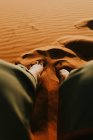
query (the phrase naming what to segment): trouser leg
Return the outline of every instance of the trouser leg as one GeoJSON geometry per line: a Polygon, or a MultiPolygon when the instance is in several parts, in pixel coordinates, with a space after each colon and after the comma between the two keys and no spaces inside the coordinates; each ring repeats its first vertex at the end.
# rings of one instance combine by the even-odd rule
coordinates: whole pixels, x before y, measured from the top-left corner
{"type": "Polygon", "coordinates": [[[89,139],[91,135],[92,139],[93,137],[93,61],[89,62],[82,68],[76,70],[70,74],[69,78],[61,85],[59,92],[59,109],[58,126],[58,138],[59,140],[63,140],[76,139],[74,140],[81,139],[89,139]]]}
{"type": "Polygon", "coordinates": [[[32,108],[35,98],[35,90],[36,86],[35,84],[35,80],[32,75],[23,69],[19,67],[12,64],[8,63],[4,61],[0,61],[0,138],[4,139],[5,140],[28,140],[30,139],[29,135],[30,125],[29,125],[32,108]]]}

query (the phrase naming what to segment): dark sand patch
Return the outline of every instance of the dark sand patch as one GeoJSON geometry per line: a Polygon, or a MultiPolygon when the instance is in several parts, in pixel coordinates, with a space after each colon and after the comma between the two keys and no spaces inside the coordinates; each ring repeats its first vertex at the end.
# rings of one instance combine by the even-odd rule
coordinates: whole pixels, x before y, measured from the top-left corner
{"type": "Polygon", "coordinates": [[[77,57],[81,57],[80,58],[87,61],[93,59],[93,39],[88,37],[82,36],[72,35],[74,36],[66,36],[58,39],[52,44],[56,44],[60,46],[63,46],[71,50],[79,56],[77,57]]]}

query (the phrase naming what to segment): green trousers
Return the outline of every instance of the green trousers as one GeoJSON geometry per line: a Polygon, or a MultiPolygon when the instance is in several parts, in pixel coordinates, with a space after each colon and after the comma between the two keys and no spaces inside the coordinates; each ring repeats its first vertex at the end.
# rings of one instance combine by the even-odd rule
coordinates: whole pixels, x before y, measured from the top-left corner
{"type": "Polygon", "coordinates": [[[76,70],[73,70],[70,74],[68,79],[64,81],[64,82],[61,86],[59,92],[59,103],[58,122],[58,139],[61,140],[92,140],[93,138],[93,61],[90,61],[84,66],[76,70]]]}
{"type": "Polygon", "coordinates": [[[31,140],[29,135],[30,127],[29,123],[32,109],[35,98],[35,91],[36,85],[34,77],[27,71],[23,68],[21,68],[12,64],[8,63],[4,61],[0,61],[0,140],[31,140]]]}
{"type": "MultiPolygon", "coordinates": [[[[12,64],[8,63],[4,61],[0,61],[0,140],[31,140],[29,135],[30,125],[31,114],[33,107],[34,102],[36,97],[35,92],[36,86],[36,82],[34,78],[25,68],[21,68],[12,64]]],[[[66,80],[64,82],[60,87],[59,92],[59,101],[58,122],[58,139],[61,140],[87,140],[93,138],[93,61],[91,61],[81,68],[73,71],[70,74],[69,78],[66,80]]]]}

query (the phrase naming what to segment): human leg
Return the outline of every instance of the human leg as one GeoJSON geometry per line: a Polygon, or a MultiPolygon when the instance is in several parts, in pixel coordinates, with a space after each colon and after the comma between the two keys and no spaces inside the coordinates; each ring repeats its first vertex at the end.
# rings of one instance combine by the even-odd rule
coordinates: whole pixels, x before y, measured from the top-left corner
{"type": "Polygon", "coordinates": [[[92,61],[90,62],[89,62],[83,67],[72,72],[69,76],[63,83],[60,88],[59,93],[59,108],[58,127],[58,139],[61,140],[61,139],[64,140],[74,139],[76,140],[85,138],[88,139],[91,135],[93,138],[93,61],[92,61]]]}
{"type": "MultiPolygon", "coordinates": [[[[23,68],[19,67],[21,66],[16,66],[12,64],[8,63],[4,61],[0,61],[0,137],[5,140],[7,139],[12,140],[29,140],[30,138],[29,133],[30,129],[30,125],[29,124],[32,110],[34,102],[36,95],[35,96],[36,83],[37,85],[36,80],[31,72],[28,71],[25,67],[23,68]]],[[[31,68],[30,70],[32,71],[31,68]]]]}

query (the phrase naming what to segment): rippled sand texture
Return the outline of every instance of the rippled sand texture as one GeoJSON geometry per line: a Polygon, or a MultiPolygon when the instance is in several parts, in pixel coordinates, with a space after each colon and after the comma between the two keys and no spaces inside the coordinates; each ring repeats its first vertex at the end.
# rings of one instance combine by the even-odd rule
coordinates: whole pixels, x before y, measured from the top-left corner
{"type": "Polygon", "coordinates": [[[51,44],[53,41],[61,36],[68,35],[83,35],[92,36],[93,32],[87,29],[83,29],[79,30],[74,27],[74,23],[82,19],[89,18],[91,19],[93,16],[93,1],[91,0],[62,0],[15,0],[0,0],[0,58],[5,59],[10,61],[14,61],[16,57],[23,53],[23,52],[27,52],[33,48],[35,48],[45,46],[51,44]]]}
{"type": "MultiPolygon", "coordinates": [[[[93,58],[93,25],[92,27],[93,21],[93,0],[0,0],[0,58],[12,62],[21,63],[28,67],[32,63],[36,60],[41,59],[46,62],[46,69],[43,73],[41,77],[41,82],[40,87],[38,90],[38,97],[35,106],[31,125],[33,133],[33,140],[57,140],[57,131],[58,109],[58,102],[59,102],[58,98],[59,81],[58,75],[55,69],[59,70],[59,69],[63,67],[68,67],[71,69],[77,68],[81,66],[93,58]],[[50,84],[52,80],[52,85],[50,84]]],[[[61,132],[61,126],[59,121],[58,123],[58,130],[59,130],[58,134],[59,140],[61,140],[60,136],[61,132]]],[[[59,116],[59,120],[61,119],[59,116]]]]}

